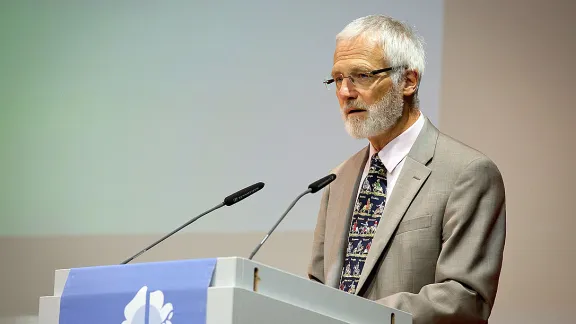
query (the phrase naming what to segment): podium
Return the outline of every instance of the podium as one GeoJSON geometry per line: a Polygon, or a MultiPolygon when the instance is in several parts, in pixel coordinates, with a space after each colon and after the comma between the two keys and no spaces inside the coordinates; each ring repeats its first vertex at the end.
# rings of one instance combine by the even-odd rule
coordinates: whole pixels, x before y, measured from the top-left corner
{"type": "Polygon", "coordinates": [[[113,323],[124,324],[169,324],[192,323],[223,324],[288,324],[377,323],[412,324],[412,318],[409,313],[390,308],[358,296],[283,271],[258,262],[239,257],[221,257],[223,258],[144,263],[56,270],[53,296],[39,297],[39,324],[113,323]]]}

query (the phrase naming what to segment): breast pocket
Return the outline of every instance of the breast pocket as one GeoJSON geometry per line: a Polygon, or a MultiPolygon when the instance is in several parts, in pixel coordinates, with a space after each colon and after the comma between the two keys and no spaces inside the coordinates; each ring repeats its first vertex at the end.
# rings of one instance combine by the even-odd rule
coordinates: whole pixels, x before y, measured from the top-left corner
{"type": "Polygon", "coordinates": [[[427,228],[431,226],[432,219],[432,215],[425,215],[427,216],[423,216],[402,221],[399,225],[396,234],[397,235],[404,233],[421,229],[427,228]]]}

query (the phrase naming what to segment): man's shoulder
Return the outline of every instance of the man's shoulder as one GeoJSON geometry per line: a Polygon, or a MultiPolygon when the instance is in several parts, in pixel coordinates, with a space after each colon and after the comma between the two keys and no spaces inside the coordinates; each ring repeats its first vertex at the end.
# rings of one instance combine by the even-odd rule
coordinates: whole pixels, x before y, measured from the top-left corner
{"type": "Polygon", "coordinates": [[[443,132],[439,132],[436,151],[434,155],[441,155],[446,154],[455,158],[460,159],[464,161],[468,160],[472,160],[480,158],[489,158],[486,154],[479,149],[468,144],[443,132]]]}
{"type": "Polygon", "coordinates": [[[500,171],[494,160],[481,150],[442,132],[439,131],[434,156],[431,163],[433,168],[450,169],[450,172],[457,172],[472,168],[479,168],[500,177],[500,171]]]}

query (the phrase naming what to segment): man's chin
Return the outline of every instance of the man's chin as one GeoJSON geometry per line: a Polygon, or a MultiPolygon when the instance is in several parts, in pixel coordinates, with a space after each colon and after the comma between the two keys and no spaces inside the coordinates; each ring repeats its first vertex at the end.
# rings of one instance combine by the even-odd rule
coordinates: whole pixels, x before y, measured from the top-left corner
{"type": "Polygon", "coordinates": [[[348,134],[352,137],[356,139],[365,139],[369,137],[370,135],[367,131],[366,127],[362,124],[357,122],[355,123],[348,120],[345,124],[345,128],[348,134]]]}
{"type": "Polygon", "coordinates": [[[345,128],[348,134],[352,137],[356,139],[365,139],[377,136],[387,131],[387,129],[375,129],[374,127],[370,127],[363,122],[353,122],[349,120],[345,122],[345,128]]]}
{"type": "Polygon", "coordinates": [[[358,133],[349,131],[348,129],[347,132],[349,135],[350,136],[355,139],[365,139],[368,137],[366,136],[365,135],[365,134],[358,133]]]}

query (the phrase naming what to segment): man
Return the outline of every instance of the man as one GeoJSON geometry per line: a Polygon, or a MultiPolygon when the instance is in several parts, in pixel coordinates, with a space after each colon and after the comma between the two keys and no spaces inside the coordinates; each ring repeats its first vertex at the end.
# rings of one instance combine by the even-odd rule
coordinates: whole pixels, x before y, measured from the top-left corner
{"type": "Polygon", "coordinates": [[[347,132],[355,138],[367,138],[369,145],[332,170],[338,177],[323,192],[313,243],[308,275],[313,280],[412,314],[414,323],[486,323],[494,304],[502,262],[505,237],[505,192],[502,177],[496,165],[481,153],[439,132],[419,110],[418,89],[424,68],[424,52],[422,43],[409,27],[393,19],[382,16],[369,16],[352,21],[337,37],[333,61],[332,78],[324,83],[335,89],[347,132]]]}

